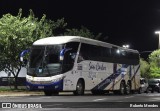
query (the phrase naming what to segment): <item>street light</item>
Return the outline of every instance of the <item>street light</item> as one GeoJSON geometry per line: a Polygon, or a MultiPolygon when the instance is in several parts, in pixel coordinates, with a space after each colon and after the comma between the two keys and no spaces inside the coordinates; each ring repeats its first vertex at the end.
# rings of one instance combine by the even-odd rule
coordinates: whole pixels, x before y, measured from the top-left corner
{"type": "Polygon", "coordinates": [[[160,31],[155,31],[155,34],[158,34],[159,39],[158,48],[159,50],[160,48],[160,31]]]}
{"type": "Polygon", "coordinates": [[[130,47],[128,44],[121,46],[124,47],[126,49],[128,49],[130,47]]]}

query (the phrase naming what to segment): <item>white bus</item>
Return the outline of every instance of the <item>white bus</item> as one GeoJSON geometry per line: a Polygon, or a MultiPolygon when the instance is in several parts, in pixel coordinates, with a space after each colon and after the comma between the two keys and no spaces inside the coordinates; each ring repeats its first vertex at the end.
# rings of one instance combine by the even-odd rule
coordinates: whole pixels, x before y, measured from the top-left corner
{"type": "MultiPolygon", "coordinates": [[[[41,39],[34,42],[32,47],[30,50],[30,55],[27,66],[26,84],[28,89],[33,90],[43,90],[46,96],[57,94],[62,91],[69,91],[74,92],[75,95],[83,95],[85,91],[90,91],[94,94],[102,94],[111,91],[122,94],[128,94],[132,91],[136,91],[140,90],[139,55],[138,51],[134,50],[128,49],[107,43],[99,41],[77,36],[57,36],[51,37],[41,39]]],[[[21,55],[21,59],[24,54],[25,50],[21,55]]]]}

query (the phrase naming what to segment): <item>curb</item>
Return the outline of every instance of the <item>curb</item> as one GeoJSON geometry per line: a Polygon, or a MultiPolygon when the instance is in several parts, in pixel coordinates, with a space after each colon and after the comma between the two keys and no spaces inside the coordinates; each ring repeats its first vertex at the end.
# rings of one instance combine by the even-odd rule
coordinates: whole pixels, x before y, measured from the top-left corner
{"type": "Polygon", "coordinates": [[[13,92],[3,92],[5,93],[1,92],[0,95],[0,97],[14,97],[18,96],[16,97],[21,96],[41,96],[45,94],[41,93],[30,93],[26,94],[28,93],[16,92],[11,93],[13,92]]]}

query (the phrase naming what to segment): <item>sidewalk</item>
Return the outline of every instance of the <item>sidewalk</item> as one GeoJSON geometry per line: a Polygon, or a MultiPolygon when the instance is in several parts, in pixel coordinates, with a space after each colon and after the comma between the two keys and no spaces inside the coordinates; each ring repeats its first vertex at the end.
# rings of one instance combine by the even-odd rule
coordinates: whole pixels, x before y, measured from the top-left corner
{"type": "Polygon", "coordinates": [[[30,91],[24,92],[26,91],[22,92],[17,92],[15,91],[11,92],[13,91],[6,92],[8,91],[2,91],[4,92],[0,92],[0,97],[6,97],[19,96],[34,96],[38,95],[36,96],[40,95],[44,95],[44,93],[42,92],[28,92],[30,91]]]}

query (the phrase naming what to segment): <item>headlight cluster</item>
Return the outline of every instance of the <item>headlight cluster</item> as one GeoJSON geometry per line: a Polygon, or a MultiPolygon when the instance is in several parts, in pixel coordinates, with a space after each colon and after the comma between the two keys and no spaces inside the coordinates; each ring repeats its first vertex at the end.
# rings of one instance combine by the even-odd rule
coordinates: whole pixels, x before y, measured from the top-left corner
{"type": "Polygon", "coordinates": [[[35,81],[28,79],[26,79],[27,81],[33,84],[49,84],[53,81],[35,81]]]}
{"type": "Polygon", "coordinates": [[[34,84],[49,84],[57,82],[63,79],[65,77],[63,76],[64,77],[60,77],[54,78],[56,77],[48,78],[48,80],[38,80],[37,82],[37,80],[30,77],[26,78],[26,81],[31,83],[34,84]]]}
{"type": "Polygon", "coordinates": [[[52,82],[57,82],[61,80],[63,78],[56,78],[58,79],[53,79],[52,82]]]}

